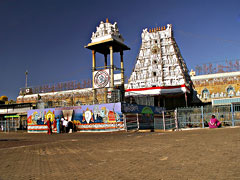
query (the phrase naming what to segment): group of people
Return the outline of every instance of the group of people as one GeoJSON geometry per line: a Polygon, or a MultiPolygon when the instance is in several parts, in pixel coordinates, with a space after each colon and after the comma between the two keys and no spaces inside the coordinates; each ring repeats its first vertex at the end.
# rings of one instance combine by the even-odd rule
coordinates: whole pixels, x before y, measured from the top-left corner
{"type": "Polygon", "coordinates": [[[75,126],[73,122],[72,121],[68,121],[68,120],[62,117],[60,121],[60,126],[58,134],[59,133],[73,133],[71,132],[75,131],[75,126]]]}
{"type": "Polygon", "coordinates": [[[62,117],[60,120],[59,116],[57,119],[52,122],[51,123],[51,118],[48,119],[46,125],[47,123],[48,129],[48,134],[52,134],[52,125],[54,129],[55,127],[57,132],[58,133],[72,133],[76,128],[73,122],[72,121],[68,121],[68,120],[62,117]]]}

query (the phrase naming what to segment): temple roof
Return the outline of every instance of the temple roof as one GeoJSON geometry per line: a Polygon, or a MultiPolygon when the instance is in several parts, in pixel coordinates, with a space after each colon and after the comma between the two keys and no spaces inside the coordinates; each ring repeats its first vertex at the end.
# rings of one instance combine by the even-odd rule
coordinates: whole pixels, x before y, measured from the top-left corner
{"type": "Polygon", "coordinates": [[[142,39],[142,43],[140,49],[136,62],[134,69],[129,80],[127,91],[128,95],[141,94],[159,95],[170,94],[176,94],[180,93],[190,92],[191,86],[190,78],[186,64],[183,59],[181,55],[180,51],[174,38],[172,30],[172,25],[168,23],[167,27],[162,27],[149,29],[144,29],[141,35],[142,39]]]}
{"type": "Polygon", "coordinates": [[[96,32],[92,32],[91,43],[84,47],[87,48],[103,54],[109,54],[109,47],[112,46],[114,52],[118,52],[126,50],[130,50],[130,48],[126,45],[124,44],[124,40],[122,36],[119,32],[119,30],[116,22],[113,24],[111,24],[106,18],[106,22],[101,21],[99,26],[97,27],[96,28],[96,32]]]}

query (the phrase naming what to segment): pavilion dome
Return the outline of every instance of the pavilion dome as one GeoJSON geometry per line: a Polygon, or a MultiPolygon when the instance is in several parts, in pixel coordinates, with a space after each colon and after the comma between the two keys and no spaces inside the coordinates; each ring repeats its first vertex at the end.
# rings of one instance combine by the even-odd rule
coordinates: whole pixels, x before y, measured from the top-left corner
{"type": "Polygon", "coordinates": [[[8,101],[8,97],[6,96],[1,96],[0,99],[0,101],[8,101]]]}

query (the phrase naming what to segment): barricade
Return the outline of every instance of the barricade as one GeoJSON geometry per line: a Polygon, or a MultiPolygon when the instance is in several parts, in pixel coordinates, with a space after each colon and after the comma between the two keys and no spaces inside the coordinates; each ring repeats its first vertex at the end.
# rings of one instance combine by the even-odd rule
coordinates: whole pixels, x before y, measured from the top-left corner
{"type": "Polygon", "coordinates": [[[179,128],[184,128],[201,127],[203,128],[208,127],[208,123],[210,120],[213,113],[216,117],[221,123],[223,127],[228,126],[240,126],[240,104],[230,104],[232,105],[216,106],[212,107],[211,105],[207,106],[196,107],[178,108],[177,111],[177,117],[179,128]]]}
{"type": "Polygon", "coordinates": [[[178,126],[176,110],[169,110],[165,111],[162,111],[162,114],[156,115],[154,117],[154,129],[157,130],[165,130],[174,129],[178,129],[178,126]]]}
{"type": "Polygon", "coordinates": [[[203,126],[202,111],[201,107],[189,107],[187,108],[178,108],[177,111],[177,115],[179,129],[180,128],[202,127],[203,126]]]}
{"type": "Polygon", "coordinates": [[[232,104],[232,110],[233,108],[232,115],[233,113],[232,117],[232,120],[234,124],[234,126],[240,126],[240,104],[232,104]]]}
{"type": "Polygon", "coordinates": [[[17,128],[19,128],[19,120],[9,119],[5,120],[1,120],[0,123],[0,128],[2,132],[4,132],[17,131],[17,128]]]}
{"type": "Polygon", "coordinates": [[[125,124],[127,132],[129,130],[139,130],[139,125],[138,114],[125,114],[125,124]]]}

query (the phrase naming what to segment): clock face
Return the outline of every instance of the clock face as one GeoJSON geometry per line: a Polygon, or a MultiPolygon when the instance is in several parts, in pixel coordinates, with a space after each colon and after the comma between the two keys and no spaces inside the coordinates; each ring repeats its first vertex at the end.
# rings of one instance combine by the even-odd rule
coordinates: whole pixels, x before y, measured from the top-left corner
{"type": "Polygon", "coordinates": [[[95,74],[94,81],[95,85],[100,88],[107,86],[107,85],[109,82],[110,77],[108,73],[105,71],[99,71],[95,74]]]}

